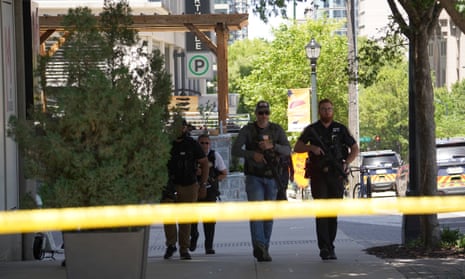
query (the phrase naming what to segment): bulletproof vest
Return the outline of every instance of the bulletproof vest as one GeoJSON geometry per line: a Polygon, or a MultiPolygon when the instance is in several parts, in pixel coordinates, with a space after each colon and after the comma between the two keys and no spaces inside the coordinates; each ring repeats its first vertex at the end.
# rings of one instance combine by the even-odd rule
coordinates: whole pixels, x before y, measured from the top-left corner
{"type": "Polygon", "coordinates": [[[348,149],[344,142],[343,141],[343,135],[341,134],[342,130],[338,127],[333,127],[331,131],[330,136],[328,139],[330,143],[326,143],[330,151],[333,156],[337,161],[342,161],[344,158],[345,160],[348,155],[348,149]]]}
{"type": "MultiPolygon", "coordinates": [[[[271,166],[279,167],[279,156],[276,152],[272,151],[266,151],[265,157],[269,159],[267,161],[270,163],[266,165],[263,163],[257,163],[252,161],[246,160],[244,166],[244,173],[247,174],[263,177],[273,177],[271,166]]],[[[262,153],[258,145],[259,141],[261,141],[266,139],[272,142],[276,141],[278,129],[277,128],[277,124],[270,123],[266,133],[265,133],[254,123],[249,123],[250,130],[250,134],[247,141],[246,146],[246,150],[253,150],[262,153]]]]}
{"type": "MultiPolygon", "coordinates": [[[[213,180],[217,181],[217,177],[219,176],[219,172],[216,168],[215,166],[216,162],[215,151],[211,149],[207,155],[207,156],[209,163],[209,182],[211,182],[213,180]]],[[[198,176],[198,180],[200,180],[200,176],[198,176]]]]}
{"type": "Polygon", "coordinates": [[[170,179],[174,184],[183,185],[193,185],[196,181],[196,177],[197,161],[194,154],[194,148],[195,140],[189,137],[185,137],[181,142],[174,141],[171,151],[171,157],[168,163],[168,166],[170,179]]]}

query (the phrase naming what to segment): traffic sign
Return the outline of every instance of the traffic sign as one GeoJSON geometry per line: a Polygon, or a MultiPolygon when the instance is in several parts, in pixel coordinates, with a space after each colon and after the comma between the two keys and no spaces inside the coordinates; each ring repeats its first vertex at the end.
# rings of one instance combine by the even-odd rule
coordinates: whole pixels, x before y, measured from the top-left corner
{"type": "Polygon", "coordinates": [[[363,136],[365,137],[360,137],[360,142],[362,143],[366,143],[371,142],[372,138],[371,140],[371,137],[363,136]]]}
{"type": "Polygon", "coordinates": [[[208,52],[188,52],[186,56],[187,58],[187,78],[194,79],[213,79],[212,55],[208,52]]]}

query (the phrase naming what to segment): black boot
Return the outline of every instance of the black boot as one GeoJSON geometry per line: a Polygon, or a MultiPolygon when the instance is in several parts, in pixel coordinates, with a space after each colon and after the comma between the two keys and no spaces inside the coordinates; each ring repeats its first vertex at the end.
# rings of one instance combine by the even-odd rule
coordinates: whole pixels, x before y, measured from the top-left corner
{"type": "Polygon", "coordinates": [[[259,243],[254,246],[254,248],[253,253],[255,258],[257,258],[257,261],[260,262],[271,262],[272,260],[271,256],[269,255],[268,250],[265,245],[259,243]]]}
{"type": "Polygon", "coordinates": [[[189,250],[191,251],[195,251],[197,246],[197,241],[199,237],[199,233],[197,227],[197,223],[192,223],[194,224],[191,224],[190,244],[189,250]]]}
{"type": "Polygon", "coordinates": [[[206,254],[215,254],[215,250],[213,248],[213,242],[215,231],[215,223],[204,223],[203,228],[204,228],[205,236],[205,250],[206,254]]]}

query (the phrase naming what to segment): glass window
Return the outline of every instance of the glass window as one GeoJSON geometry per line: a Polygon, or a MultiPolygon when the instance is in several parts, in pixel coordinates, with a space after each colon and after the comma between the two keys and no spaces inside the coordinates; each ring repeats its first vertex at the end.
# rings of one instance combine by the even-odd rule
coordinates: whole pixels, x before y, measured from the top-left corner
{"type": "Polygon", "coordinates": [[[437,161],[443,161],[453,159],[465,158],[465,143],[462,143],[462,145],[449,146],[437,147],[437,161]]]}
{"type": "Polygon", "coordinates": [[[447,54],[447,42],[444,40],[441,41],[440,50],[441,56],[446,56],[447,54]]]}
{"type": "Polygon", "coordinates": [[[365,156],[363,158],[362,165],[368,167],[378,168],[387,167],[399,167],[400,164],[398,158],[395,154],[387,154],[385,155],[365,156]]]}

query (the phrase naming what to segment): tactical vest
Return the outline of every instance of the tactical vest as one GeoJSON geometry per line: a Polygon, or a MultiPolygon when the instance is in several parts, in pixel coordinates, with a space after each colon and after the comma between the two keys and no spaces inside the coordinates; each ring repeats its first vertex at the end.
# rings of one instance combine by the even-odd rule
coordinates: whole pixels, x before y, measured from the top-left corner
{"type": "Polygon", "coordinates": [[[191,185],[195,183],[197,179],[196,177],[197,163],[194,152],[194,148],[195,140],[189,137],[185,137],[181,142],[173,142],[173,146],[171,150],[171,157],[168,163],[170,181],[175,184],[180,185],[191,185]]]}
{"type": "MultiPolygon", "coordinates": [[[[267,157],[271,157],[271,162],[268,164],[261,163],[257,163],[252,160],[246,160],[244,164],[244,174],[248,175],[252,175],[262,177],[273,177],[271,166],[278,167],[280,166],[280,159],[279,154],[270,150],[267,157]]],[[[260,153],[264,152],[259,148],[258,143],[263,140],[263,134],[258,126],[254,123],[248,123],[248,129],[250,132],[247,139],[246,144],[246,150],[252,150],[260,153]]],[[[278,137],[279,128],[278,124],[273,123],[269,123],[267,136],[269,136],[269,140],[274,144],[278,137]]],[[[282,172],[279,168],[278,173],[282,172]]]]}

